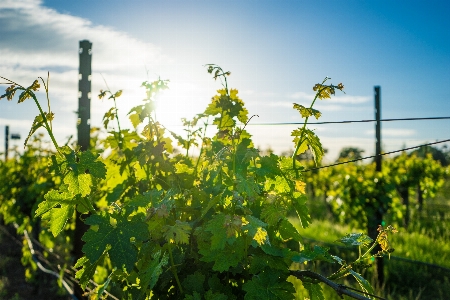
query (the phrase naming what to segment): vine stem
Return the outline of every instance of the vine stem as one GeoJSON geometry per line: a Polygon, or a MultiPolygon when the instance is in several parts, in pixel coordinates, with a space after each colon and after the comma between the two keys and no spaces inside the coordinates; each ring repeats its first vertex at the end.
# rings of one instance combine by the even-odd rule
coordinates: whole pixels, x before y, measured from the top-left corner
{"type": "MultiPolygon", "coordinates": [[[[39,77],[41,80],[44,86],[46,93],[47,103],[48,107],[48,111],[49,115],[51,113],[51,109],[49,95],[48,91],[49,89],[49,73],[48,71],[47,81],[47,85],[45,82],[43,78],[41,77],[39,77]]],[[[52,124],[50,120],[50,127],[52,130],[52,124]]]]}
{"type": "MultiPolygon", "coordinates": [[[[338,284],[319,274],[309,270],[301,270],[295,271],[291,270],[290,275],[294,276],[297,278],[301,280],[305,277],[317,280],[322,282],[326,284],[335,290],[338,295],[343,296],[341,295],[346,295],[352,298],[360,300],[370,300],[370,298],[368,298],[354,292],[350,291],[344,286],[340,284],[338,284]]],[[[375,295],[370,295],[373,296],[375,295]]]]}
{"type": "Polygon", "coordinates": [[[53,143],[56,148],[56,149],[59,153],[59,147],[56,141],[50,126],[49,125],[47,121],[47,119],[44,112],[43,112],[42,108],[39,103],[34,93],[30,91],[29,92],[27,88],[28,93],[31,95],[37,106],[44,121],[45,125],[45,127],[50,136],[53,143]]]}
{"type": "MultiPolygon", "coordinates": [[[[375,247],[378,243],[377,242],[379,237],[382,232],[380,232],[377,236],[377,237],[369,249],[361,256],[361,255],[351,264],[347,266],[328,277],[328,279],[330,279],[334,280],[339,278],[344,275],[343,274],[347,273],[348,270],[352,269],[352,264],[356,264],[366,257],[375,247]]],[[[359,252],[361,253],[361,247],[360,249],[359,247],[359,252]]]]}
{"type": "MultiPolygon", "coordinates": [[[[59,153],[59,147],[55,139],[52,131],[52,127],[49,125],[46,117],[37,99],[35,94],[28,88],[25,89],[23,86],[17,83],[2,76],[0,76],[0,78],[4,79],[8,81],[8,84],[12,84],[16,85],[26,92],[26,93],[32,97],[36,104],[40,112],[40,114],[43,118],[45,124],[45,128],[49,134],[53,143],[56,148],[56,149],[59,153]]],[[[49,114],[50,112],[50,104],[48,96],[48,82],[47,80],[47,85],[46,87],[45,83],[42,78],[41,79],[44,83],[44,84],[46,91],[49,108],[49,114]]]]}
{"type": "Polygon", "coordinates": [[[173,273],[179,289],[182,294],[184,293],[179,279],[177,273],[174,262],[171,246],[171,244],[169,241],[168,246],[169,253],[172,269],[171,267],[172,273],[173,273]]]}
{"type": "MultiPolygon", "coordinates": [[[[296,172],[298,176],[298,172],[296,166],[296,155],[299,149],[303,142],[304,135],[306,126],[309,118],[309,116],[307,116],[303,125],[300,138],[298,143],[297,143],[296,147],[292,156],[293,162],[293,168],[296,172]]],[[[320,94],[325,88],[321,89],[319,89],[315,96],[313,101],[311,104],[309,109],[313,109],[312,108],[315,103],[315,102],[320,94]]],[[[330,78],[326,77],[321,84],[322,85],[330,78]]]]}
{"type": "Polygon", "coordinates": [[[198,168],[203,152],[206,135],[207,128],[208,124],[208,118],[206,122],[204,124],[204,130],[203,134],[202,141],[200,148],[200,150],[198,158],[196,162],[195,172],[195,176],[197,176],[198,172],[198,168]]]}

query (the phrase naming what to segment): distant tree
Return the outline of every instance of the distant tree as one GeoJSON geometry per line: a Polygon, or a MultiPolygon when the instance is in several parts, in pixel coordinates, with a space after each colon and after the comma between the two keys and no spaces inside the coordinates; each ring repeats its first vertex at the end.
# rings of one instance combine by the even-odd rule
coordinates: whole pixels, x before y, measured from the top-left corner
{"type": "Polygon", "coordinates": [[[355,147],[344,147],[340,152],[339,156],[338,161],[347,160],[353,160],[362,158],[362,153],[366,151],[365,150],[355,147]]]}
{"type": "MultiPolygon", "coordinates": [[[[305,162],[312,161],[314,160],[314,156],[310,149],[307,150],[301,154],[296,156],[296,159],[299,161],[305,162]]],[[[325,155],[326,154],[328,153],[328,149],[324,148],[323,150],[325,155]]],[[[291,155],[292,157],[292,154],[291,155]]]]}
{"type": "Polygon", "coordinates": [[[268,148],[264,149],[258,148],[260,149],[258,149],[261,156],[270,156],[270,154],[274,153],[274,151],[269,145],[268,148]]]}

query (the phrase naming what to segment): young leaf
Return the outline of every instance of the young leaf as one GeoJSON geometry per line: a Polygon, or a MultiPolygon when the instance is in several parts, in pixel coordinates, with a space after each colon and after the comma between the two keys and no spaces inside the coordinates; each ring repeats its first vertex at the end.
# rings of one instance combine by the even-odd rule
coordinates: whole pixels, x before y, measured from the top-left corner
{"type": "Polygon", "coordinates": [[[52,190],[44,196],[45,200],[39,204],[38,208],[35,213],[36,217],[43,215],[43,218],[48,220],[50,225],[50,229],[52,233],[55,237],[62,231],[68,219],[72,217],[75,208],[77,204],[74,195],[68,191],[62,186],[61,189],[62,191],[52,190]],[[61,207],[57,208],[55,207],[61,204],[61,207]]]}
{"type": "Polygon", "coordinates": [[[44,120],[42,116],[42,115],[38,114],[40,115],[36,116],[34,120],[31,128],[28,134],[28,135],[25,140],[24,145],[26,146],[30,137],[36,132],[39,128],[44,126],[44,120]]]}
{"type": "Polygon", "coordinates": [[[329,248],[324,248],[317,245],[315,245],[313,249],[313,250],[306,249],[301,251],[298,255],[293,256],[292,260],[295,262],[299,263],[303,263],[309,261],[317,260],[326,261],[332,263],[334,263],[334,259],[332,257],[328,252],[329,248]]]}
{"type": "Polygon", "coordinates": [[[301,105],[294,103],[293,108],[299,111],[302,117],[302,118],[306,118],[310,116],[314,115],[315,118],[318,119],[320,118],[321,114],[319,111],[311,108],[307,108],[302,105],[301,105]]]}
{"type": "Polygon", "coordinates": [[[347,235],[338,240],[340,242],[347,246],[369,246],[373,241],[370,237],[362,233],[350,233],[352,234],[347,234],[347,235]]]}
{"type": "Polygon", "coordinates": [[[55,237],[63,230],[65,225],[67,222],[67,220],[73,216],[75,205],[62,204],[60,208],[53,208],[50,212],[50,229],[54,237],[55,237]]]}
{"type": "Polygon", "coordinates": [[[38,205],[38,207],[35,212],[35,216],[37,217],[47,212],[53,208],[54,207],[62,203],[68,204],[66,203],[74,202],[74,195],[71,193],[67,191],[63,191],[61,192],[57,190],[51,190],[44,196],[45,200],[38,205]]]}
{"type": "Polygon", "coordinates": [[[191,229],[192,229],[190,225],[186,222],[182,222],[178,220],[176,220],[176,222],[174,226],[167,225],[162,229],[166,232],[164,232],[164,236],[167,241],[172,243],[181,244],[189,244],[189,237],[191,229]]]}
{"type": "Polygon", "coordinates": [[[90,175],[88,174],[78,174],[74,172],[69,172],[64,179],[64,183],[68,185],[69,191],[76,195],[79,194],[83,197],[88,195],[91,191],[92,179],[90,175]]]}

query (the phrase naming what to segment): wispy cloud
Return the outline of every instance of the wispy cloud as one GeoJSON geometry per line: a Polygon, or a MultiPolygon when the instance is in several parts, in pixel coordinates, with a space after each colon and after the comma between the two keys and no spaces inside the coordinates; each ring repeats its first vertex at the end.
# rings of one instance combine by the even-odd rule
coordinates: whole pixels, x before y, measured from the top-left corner
{"type": "MultiPolygon", "coordinates": [[[[366,107],[355,107],[353,106],[349,107],[349,105],[339,105],[337,102],[333,101],[329,101],[325,102],[321,102],[316,105],[314,107],[320,111],[339,111],[351,109],[353,111],[361,109],[366,109],[366,107]]],[[[292,108],[293,106],[294,101],[273,101],[269,102],[266,102],[261,104],[266,105],[271,107],[284,108],[292,108]]],[[[310,104],[305,101],[297,104],[301,104],[305,106],[309,106],[310,104]]]]}
{"type": "MultiPolygon", "coordinates": [[[[351,95],[343,94],[345,95],[338,95],[334,96],[330,99],[326,99],[325,101],[334,103],[351,104],[360,104],[365,103],[371,100],[371,97],[367,96],[363,96],[351,95]]],[[[297,92],[292,94],[291,93],[288,97],[295,100],[299,100],[310,101],[314,98],[315,94],[311,93],[301,92],[297,92]]]]}
{"type": "Polygon", "coordinates": [[[151,44],[142,42],[129,36],[125,33],[103,26],[95,26],[88,20],[58,12],[43,6],[42,1],[28,0],[7,0],[0,3],[0,30],[2,37],[0,44],[0,54],[5,58],[2,63],[2,67],[11,66],[25,68],[37,68],[56,67],[77,68],[78,64],[78,41],[86,39],[94,42],[93,49],[95,56],[93,66],[97,71],[102,72],[120,69],[126,72],[131,72],[134,66],[140,66],[158,63],[168,59],[162,55],[160,48],[151,44]]]}
{"type": "Polygon", "coordinates": [[[297,92],[290,95],[289,94],[289,98],[291,98],[297,100],[307,100],[311,101],[314,97],[314,94],[310,93],[302,92],[297,92]]]}
{"type": "MultiPolygon", "coordinates": [[[[381,134],[386,137],[410,137],[416,135],[416,131],[412,129],[393,129],[385,128],[387,129],[382,129],[381,134]]],[[[375,133],[375,131],[373,130],[369,130],[365,132],[367,133],[365,134],[373,136],[375,133]]]]}

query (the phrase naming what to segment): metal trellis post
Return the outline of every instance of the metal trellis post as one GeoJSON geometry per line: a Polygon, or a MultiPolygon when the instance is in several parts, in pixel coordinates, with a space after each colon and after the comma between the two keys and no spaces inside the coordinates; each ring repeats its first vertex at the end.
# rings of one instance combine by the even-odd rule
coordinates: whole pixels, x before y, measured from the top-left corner
{"type": "MultiPolygon", "coordinates": [[[[375,157],[376,169],[377,173],[382,171],[381,141],[381,97],[380,86],[374,86],[375,109],[375,113],[376,125],[375,124],[376,138],[375,157]]],[[[378,195],[376,202],[377,202],[373,208],[374,215],[369,220],[369,231],[368,233],[371,238],[375,240],[377,237],[378,233],[377,229],[379,225],[382,225],[383,219],[384,206],[381,202],[381,200],[378,195]]],[[[378,257],[380,258],[376,258],[376,264],[378,284],[379,288],[383,284],[384,280],[384,262],[382,257],[378,257]]],[[[377,180],[377,190],[383,187],[380,186],[381,182],[377,180]]],[[[377,246],[374,251],[379,251],[381,247],[377,246]]],[[[377,194],[379,195],[379,191],[377,194]]]]}
{"type": "Polygon", "coordinates": [[[8,159],[8,155],[9,143],[9,127],[7,124],[5,127],[5,163],[8,159]]]}

